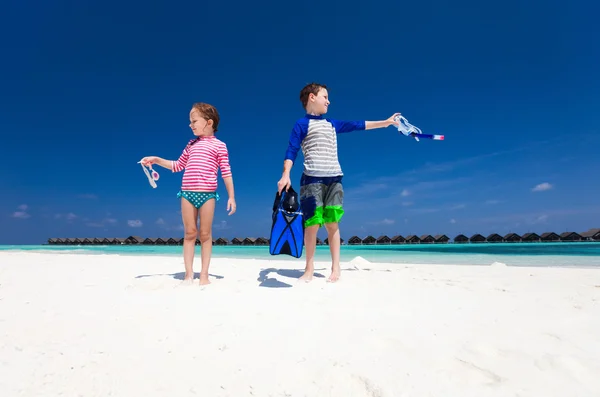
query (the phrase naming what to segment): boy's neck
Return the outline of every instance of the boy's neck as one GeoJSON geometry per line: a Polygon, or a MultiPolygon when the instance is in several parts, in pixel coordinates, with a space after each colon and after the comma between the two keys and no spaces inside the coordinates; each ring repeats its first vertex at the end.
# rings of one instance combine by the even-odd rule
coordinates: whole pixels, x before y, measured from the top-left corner
{"type": "Polygon", "coordinates": [[[308,115],[317,116],[322,116],[322,114],[314,111],[315,110],[309,109],[307,107],[306,112],[308,115]]]}

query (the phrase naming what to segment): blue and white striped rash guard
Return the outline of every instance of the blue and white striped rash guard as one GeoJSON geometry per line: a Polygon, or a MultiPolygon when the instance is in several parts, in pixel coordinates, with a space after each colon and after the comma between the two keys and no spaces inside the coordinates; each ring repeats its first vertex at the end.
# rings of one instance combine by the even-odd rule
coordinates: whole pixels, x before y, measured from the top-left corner
{"type": "Polygon", "coordinates": [[[304,175],[319,177],[341,176],[343,175],[341,167],[338,160],[337,143],[337,134],[360,130],[365,130],[365,121],[343,121],[306,114],[305,116],[297,121],[291,133],[288,148],[286,152],[285,159],[294,162],[297,156],[299,150],[301,147],[304,157],[304,175]]]}

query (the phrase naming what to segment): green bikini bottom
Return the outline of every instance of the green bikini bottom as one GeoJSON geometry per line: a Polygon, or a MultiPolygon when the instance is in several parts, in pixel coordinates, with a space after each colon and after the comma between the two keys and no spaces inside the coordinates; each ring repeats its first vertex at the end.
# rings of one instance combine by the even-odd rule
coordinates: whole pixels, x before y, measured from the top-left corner
{"type": "Polygon", "coordinates": [[[183,197],[198,209],[201,208],[204,203],[211,199],[219,200],[219,195],[215,192],[202,192],[184,191],[180,191],[177,195],[178,199],[179,198],[183,197]]]}

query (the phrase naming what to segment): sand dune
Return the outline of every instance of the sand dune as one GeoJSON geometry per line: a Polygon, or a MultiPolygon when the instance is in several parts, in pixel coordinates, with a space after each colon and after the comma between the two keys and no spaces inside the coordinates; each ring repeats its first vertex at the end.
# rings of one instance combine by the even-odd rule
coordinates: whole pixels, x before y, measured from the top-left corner
{"type": "Polygon", "coordinates": [[[441,396],[535,396],[600,396],[600,269],[520,268],[501,266],[453,266],[373,264],[360,257],[343,264],[342,280],[336,284],[326,283],[329,263],[317,262],[317,277],[310,284],[298,282],[304,262],[212,259],[210,287],[180,286],[184,268],[180,257],[24,253],[0,252],[0,396],[194,396],[441,396]]]}

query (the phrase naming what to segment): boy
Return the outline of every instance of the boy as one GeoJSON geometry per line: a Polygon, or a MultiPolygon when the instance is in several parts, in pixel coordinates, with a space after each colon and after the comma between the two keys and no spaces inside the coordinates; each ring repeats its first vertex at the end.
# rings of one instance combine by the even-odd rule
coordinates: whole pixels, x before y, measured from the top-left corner
{"type": "Polygon", "coordinates": [[[300,93],[300,100],[306,112],[305,116],[297,121],[292,131],[285,157],[282,176],[278,183],[278,192],[290,188],[290,171],[301,147],[304,157],[304,168],[300,183],[300,201],[304,216],[305,228],[306,265],[304,274],[300,279],[307,282],[312,280],[314,271],[314,256],[316,248],[316,238],[319,227],[326,226],[332,261],[332,270],[328,282],[336,282],[341,275],[340,262],[340,236],[338,224],[344,214],[343,201],[342,172],[337,153],[337,134],[359,130],[382,128],[397,124],[394,118],[398,113],[383,121],[340,121],[323,117],[330,103],[326,85],[312,83],[305,86],[300,93]]]}

